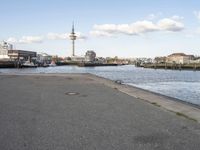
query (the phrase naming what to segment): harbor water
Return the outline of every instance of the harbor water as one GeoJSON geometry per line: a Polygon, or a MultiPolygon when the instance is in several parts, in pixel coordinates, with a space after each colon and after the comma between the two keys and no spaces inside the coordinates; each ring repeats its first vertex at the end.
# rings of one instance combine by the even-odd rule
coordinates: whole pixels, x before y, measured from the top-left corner
{"type": "Polygon", "coordinates": [[[89,73],[94,74],[101,77],[107,78],[113,80],[121,80],[123,84],[126,84],[148,90],[154,92],[182,100],[183,101],[198,105],[200,106],[200,71],[183,71],[171,70],[147,69],[134,67],[132,64],[127,66],[121,66],[99,67],[87,67],[67,66],[63,66],[43,68],[38,68],[16,69],[0,69],[0,73],[24,74],[31,73],[36,73],[40,74],[45,73],[89,73]]]}

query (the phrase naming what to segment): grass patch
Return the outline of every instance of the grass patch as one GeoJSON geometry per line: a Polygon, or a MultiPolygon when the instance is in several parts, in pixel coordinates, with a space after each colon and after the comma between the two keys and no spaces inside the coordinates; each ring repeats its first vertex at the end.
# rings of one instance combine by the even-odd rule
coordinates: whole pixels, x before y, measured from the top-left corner
{"type": "Polygon", "coordinates": [[[161,105],[157,104],[159,103],[153,102],[150,104],[157,106],[157,107],[161,107],[161,105]]]}
{"type": "Polygon", "coordinates": [[[190,120],[197,122],[197,120],[186,115],[182,113],[178,112],[176,112],[176,115],[182,117],[183,117],[190,120]]]}

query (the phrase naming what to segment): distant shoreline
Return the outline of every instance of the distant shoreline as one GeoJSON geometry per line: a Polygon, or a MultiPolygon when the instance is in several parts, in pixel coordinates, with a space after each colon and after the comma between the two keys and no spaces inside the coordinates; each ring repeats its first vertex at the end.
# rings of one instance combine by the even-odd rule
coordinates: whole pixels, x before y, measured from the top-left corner
{"type": "MultiPolygon", "coordinates": [[[[109,63],[100,63],[84,62],[57,62],[56,65],[59,66],[66,66],[73,65],[81,67],[93,67],[108,66],[112,66],[125,65],[125,64],[109,63]]],[[[22,68],[22,64],[18,64],[18,62],[16,61],[0,61],[0,69],[3,68],[22,68]]],[[[37,66],[40,67],[44,67],[42,66],[37,66]]]]}
{"type": "Polygon", "coordinates": [[[181,70],[179,71],[184,70],[199,71],[200,71],[200,64],[174,64],[164,63],[162,64],[145,64],[136,66],[136,67],[140,67],[154,69],[159,69],[174,70],[181,70]]]}

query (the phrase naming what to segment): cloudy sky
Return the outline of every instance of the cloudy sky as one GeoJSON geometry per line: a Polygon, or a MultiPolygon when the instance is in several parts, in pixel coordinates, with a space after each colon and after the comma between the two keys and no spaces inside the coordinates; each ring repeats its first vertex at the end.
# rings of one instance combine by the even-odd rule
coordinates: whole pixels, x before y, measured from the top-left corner
{"type": "Polygon", "coordinates": [[[76,55],[84,55],[85,51],[90,50],[95,50],[98,56],[104,56],[135,57],[151,57],[167,55],[176,52],[183,52],[189,54],[200,55],[200,1],[196,0],[138,0],[103,0],[99,1],[91,0],[21,0],[0,0],[1,7],[0,12],[1,23],[0,34],[0,41],[4,40],[14,44],[14,48],[18,49],[29,50],[40,52],[45,52],[53,55],[57,54],[60,56],[67,56],[71,55],[71,42],[69,39],[69,34],[71,31],[72,22],[75,21],[75,28],[78,38],[76,42],[76,55]]]}

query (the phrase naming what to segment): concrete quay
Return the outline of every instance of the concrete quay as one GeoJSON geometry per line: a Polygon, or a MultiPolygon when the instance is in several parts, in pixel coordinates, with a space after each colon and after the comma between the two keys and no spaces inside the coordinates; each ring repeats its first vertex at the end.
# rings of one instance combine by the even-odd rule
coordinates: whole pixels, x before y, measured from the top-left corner
{"type": "Polygon", "coordinates": [[[136,88],[125,85],[121,85],[111,81],[88,74],[46,74],[10,75],[0,74],[0,149],[5,150],[98,150],[177,150],[199,150],[200,144],[200,110],[196,108],[177,101],[174,101],[167,97],[136,88]]]}

